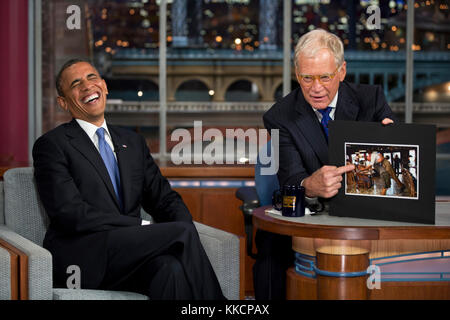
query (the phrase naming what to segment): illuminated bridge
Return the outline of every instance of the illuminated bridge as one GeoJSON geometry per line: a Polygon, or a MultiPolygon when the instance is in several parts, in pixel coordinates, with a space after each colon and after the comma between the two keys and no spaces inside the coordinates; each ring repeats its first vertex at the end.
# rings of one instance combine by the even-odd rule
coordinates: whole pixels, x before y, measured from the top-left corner
{"type": "MultiPolygon", "coordinates": [[[[167,60],[168,94],[169,101],[175,101],[177,92],[189,81],[198,81],[202,83],[206,90],[215,90],[211,101],[226,101],[226,93],[230,86],[239,81],[249,81],[257,91],[257,101],[273,101],[276,97],[277,89],[280,93],[282,82],[282,53],[278,51],[255,51],[255,53],[239,52],[231,50],[213,50],[173,49],[168,52],[167,60]]],[[[373,52],[357,51],[355,52],[346,52],[345,56],[347,63],[347,80],[354,82],[382,85],[389,101],[396,101],[404,96],[406,58],[404,52],[373,52]]],[[[111,79],[119,79],[124,80],[132,75],[151,82],[157,87],[158,83],[158,51],[131,49],[127,49],[118,52],[107,71],[111,79]]],[[[433,85],[450,81],[450,52],[427,52],[415,51],[414,56],[414,89],[424,88],[433,85]]],[[[291,77],[295,83],[294,70],[291,77]]]]}

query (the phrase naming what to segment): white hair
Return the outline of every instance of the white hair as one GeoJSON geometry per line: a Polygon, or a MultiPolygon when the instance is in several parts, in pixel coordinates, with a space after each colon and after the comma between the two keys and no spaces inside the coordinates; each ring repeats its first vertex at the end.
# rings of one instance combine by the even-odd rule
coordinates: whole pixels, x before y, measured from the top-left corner
{"type": "Polygon", "coordinates": [[[313,57],[319,50],[324,49],[329,49],[333,55],[335,59],[336,66],[340,67],[344,61],[344,47],[342,42],[340,38],[332,33],[319,28],[311,31],[301,36],[296,45],[294,55],[294,60],[295,68],[298,69],[299,68],[298,61],[300,54],[304,55],[308,57],[313,57]]]}

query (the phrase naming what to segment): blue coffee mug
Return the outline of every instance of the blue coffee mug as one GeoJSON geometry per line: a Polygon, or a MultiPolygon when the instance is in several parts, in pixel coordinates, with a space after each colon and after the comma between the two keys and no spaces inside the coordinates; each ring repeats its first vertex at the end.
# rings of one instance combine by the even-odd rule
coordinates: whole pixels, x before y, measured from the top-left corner
{"type": "Polygon", "coordinates": [[[284,185],[282,189],[274,191],[272,198],[272,204],[274,208],[281,211],[283,216],[292,217],[301,217],[305,215],[305,208],[306,204],[305,199],[305,187],[298,185],[284,185]]]}

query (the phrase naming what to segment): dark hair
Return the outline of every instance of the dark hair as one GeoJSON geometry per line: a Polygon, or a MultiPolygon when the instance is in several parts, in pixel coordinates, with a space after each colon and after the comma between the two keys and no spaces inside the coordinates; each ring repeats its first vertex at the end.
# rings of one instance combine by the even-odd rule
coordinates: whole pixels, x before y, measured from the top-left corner
{"type": "Polygon", "coordinates": [[[77,63],[85,62],[90,64],[92,65],[90,61],[86,59],[76,58],[72,59],[71,59],[64,63],[57,75],[56,78],[56,89],[59,97],[60,96],[64,96],[63,89],[62,91],[61,84],[61,80],[63,72],[68,68],[73,65],[77,63]]]}

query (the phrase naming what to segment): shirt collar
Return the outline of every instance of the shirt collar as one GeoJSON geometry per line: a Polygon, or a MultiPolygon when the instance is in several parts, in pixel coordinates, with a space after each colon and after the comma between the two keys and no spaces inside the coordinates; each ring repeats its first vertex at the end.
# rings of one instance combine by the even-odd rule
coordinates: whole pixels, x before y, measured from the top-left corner
{"type": "MultiPolygon", "coordinates": [[[[329,113],[331,119],[334,120],[334,116],[335,116],[337,102],[338,96],[338,91],[337,91],[335,96],[329,105],[332,109],[331,108],[330,115],[329,113]]],[[[322,118],[322,115],[319,111],[312,107],[312,108],[316,115],[319,120],[320,122],[322,118]]]]}
{"type": "MultiPolygon", "coordinates": [[[[96,132],[99,127],[91,123],[84,120],[79,119],[75,119],[83,130],[84,130],[89,137],[89,138],[93,139],[96,135],[96,132]]],[[[104,128],[106,133],[110,136],[108,128],[105,119],[100,127],[104,128]]]]}

